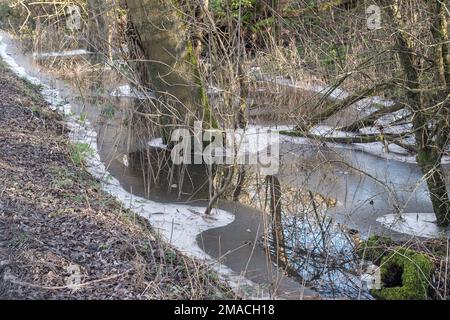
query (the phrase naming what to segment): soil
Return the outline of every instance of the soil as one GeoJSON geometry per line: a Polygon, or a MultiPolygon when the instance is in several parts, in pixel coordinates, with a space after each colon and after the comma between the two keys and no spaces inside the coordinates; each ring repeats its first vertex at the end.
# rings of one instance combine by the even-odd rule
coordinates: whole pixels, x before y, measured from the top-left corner
{"type": "Polygon", "coordinates": [[[61,116],[49,108],[39,93],[39,89],[14,75],[0,62],[0,299],[198,299],[233,298],[230,288],[218,280],[218,276],[205,265],[182,255],[161,240],[146,220],[125,209],[109,195],[102,191],[99,182],[84,170],[83,165],[76,165],[71,154],[76,148],[69,143],[61,116]]]}

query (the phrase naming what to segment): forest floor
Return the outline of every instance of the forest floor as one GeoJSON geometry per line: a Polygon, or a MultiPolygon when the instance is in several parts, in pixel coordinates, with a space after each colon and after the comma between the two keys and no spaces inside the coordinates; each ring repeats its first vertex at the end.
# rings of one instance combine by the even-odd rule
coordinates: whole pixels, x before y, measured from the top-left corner
{"type": "Polygon", "coordinates": [[[161,240],[146,220],[125,209],[113,198],[101,190],[100,183],[85,170],[76,145],[69,144],[62,117],[50,109],[39,93],[39,89],[14,75],[0,62],[0,299],[200,299],[233,298],[230,288],[220,281],[216,273],[203,264],[182,255],[161,240]]]}

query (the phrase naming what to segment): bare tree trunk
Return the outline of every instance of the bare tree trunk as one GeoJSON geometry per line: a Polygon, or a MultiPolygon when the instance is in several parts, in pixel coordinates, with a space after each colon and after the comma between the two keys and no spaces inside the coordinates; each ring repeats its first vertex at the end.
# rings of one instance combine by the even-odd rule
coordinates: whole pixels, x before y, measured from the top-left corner
{"type": "MultiPolygon", "coordinates": [[[[431,166],[425,169],[425,172],[431,172],[430,176],[427,181],[434,209],[438,218],[438,224],[445,226],[450,226],[450,199],[446,188],[444,171],[441,165],[441,158],[445,148],[449,141],[450,129],[450,102],[449,96],[444,97],[444,102],[437,128],[438,132],[435,132],[435,147],[432,154],[436,159],[431,159],[422,166],[431,166]],[[431,167],[434,161],[435,167],[431,167]]],[[[431,32],[435,41],[436,48],[435,55],[435,61],[438,77],[443,86],[450,90],[450,47],[448,29],[448,13],[443,1],[436,0],[434,1],[428,1],[430,9],[430,13],[434,21],[431,32]]],[[[422,153],[422,160],[428,156],[422,153]]]]}
{"type": "Polygon", "coordinates": [[[266,182],[269,186],[270,198],[270,207],[272,223],[272,237],[274,245],[276,252],[276,261],[279,266],[287,267],[288,263],[287,255],[285,249],[285,241],[282,222],[282,213],[281,190],[281,186],[278,178],[274,176],[266,176],[266,182]]]}
{"type": "Polygon", "coordinates": [[[450,226],[450,202],[445,182],[445,178],[441,164],[441,156],[435,152],[431,151],[432,150],[422,148],[417,155],[418,164],[420,165],[425,176],[433,207],[433,209],[436,215],[438,224],[441,226],[450,226]]]}
{"type": "Polygon", "coordinates": [[[108,44],[108,29],[106,21],[106,2],[102,0],[87,0],[88,16],[88,29],[87,50],[94,53],[91,57],[91,63],[98,63],[102,61],[105,55],[107,55],[109,45],[108,44]]]}
{"type": "Polygon", "coordinates": [[[233,201],[238,203],[240,195],[241,194],[245,179],[246,173],[244,166],[240,165],[239,168],[236,186],[233,193],[233,201]]]}
{"type": "Polygon", "coordinates": [[[445,4],[440,0],[434,0],[432,1],[427,1],[430,9],[430,13],[432,16],[432,23],[431,32],[435,41],[435,61],[438,71],[439,81],[450,86],[450,44],[448,43],[449,39],[448,28],[448,19],[445,4]]]}
{"type": "Polygon", "coordinates": [[[133,24],[140,39],[145,58],[146,71],[156,94],[164,103],[161,113],[160,123],[162,127],[164,140],[168,142],[171,130],[166,127],[183,124],[191,124],[195,120],[203,120],[206,127],[217,127],[217,123],[211,112],[209,102],[199,74],[196,58],[187,28],[184,24],[181,9],[174,6],[175,2],[168,0],[126,0],[129,18],[133,24]]]}

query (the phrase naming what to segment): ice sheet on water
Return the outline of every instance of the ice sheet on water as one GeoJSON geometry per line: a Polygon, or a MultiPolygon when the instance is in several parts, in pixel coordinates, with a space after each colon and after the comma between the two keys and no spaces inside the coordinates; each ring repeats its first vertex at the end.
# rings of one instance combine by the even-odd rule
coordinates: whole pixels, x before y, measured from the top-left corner
{"type": "Polygon", "coordinates": [[[94,54],[84,49],[77,49],[75,50],[71,50],[55,52],[43,52],[39,53],[37,52],[33,53],[33,57],[37,59],[43,58],[60,57],[65,57],[83,55],[85,55],[94,54]]]}
{"type": "Polygon", "coordinates": [[[449,235],[448,231],[444,231],[446,230],[437,226],[436,218],[434,213],[402,213],[401,215],[397,214],[388,214],[384,216],[377,218],[377,221],[381,223],[385,227],[392,230],[397,231],[397,232],[414,236],[429,238],[438,238],[444,235],[449,235]]]}
{"type": "Polygon", "coordinates": [[[314,217],[284,214],[283,219],[284,232],[286,247],[286,252],[291,265],[299,275],[316,289],[322,296],[332,298],[340,298],[345,297],[354,299],[358,298],[371,299],[370,295],[360,273],[361,263],[354,253],[355,244],[350,236],[336,223],[329,217],[318,220],[314,217]]]}

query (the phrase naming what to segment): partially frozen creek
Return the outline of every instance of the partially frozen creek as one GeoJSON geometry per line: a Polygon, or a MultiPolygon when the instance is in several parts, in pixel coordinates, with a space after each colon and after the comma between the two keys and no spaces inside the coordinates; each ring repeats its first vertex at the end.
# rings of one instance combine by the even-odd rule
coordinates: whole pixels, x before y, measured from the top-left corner
{"type": "MultiPolygon", "coordinates": [[[[207,230],[224,226],[233,222],[235,215],[223,209],[214,209],[212,215],[204,216],[206,204],[198,205],[179,203],[163,194],[147,196],[139,177],[126,168],[126,161],[121,161],[128,150],[119,140],[126,139],[119,124],[99,123],[98,119],[102,111],[88,102],[80,100],[76,91],[69,84],[42,71],[33,61],[32,56],[23,54],[13,39],[3,31],[0,35],[0,56],[17,75],[41,87],[42,95],[52,108],[64,115],[65,122],[70,131],[69,136],[72,143],[89,144],[91,151],[86,158],[86,169],[102,182],[103,189],[117,198],[126,207],[148,219],[156,230],[172,245],[184,254],[208,263],[239,295],[249,298],[289,298],[300,299],[318,295],[280,272],[266,270],[267,264],[263,266],[265,277],[258,277],[258,283],[248,279],[245,271],[233,270],[201,249],[196,239],[198,235],[207,230]],[[278,285],[275,289],[266,283],[276,281],[278,285]]],[[[127,100],[126,86],[111,90],[110,94],[119,98],[124,95],[127,100]]],[[[258,252],[263,250],[258,248],[258,252]]]]}
{"type": "MultiPolygon", "coordinates": [[[[72,142],[89,144],[93,151],[87,158],[87,170],[101,181],[105,190],[116,197],[126,207],[147,218],[168,242],[185,254],[209,263],[238,293],[251,298],[273,297],[299,299],[318,295],[292,278],[287,277],[276,269],[264,249],[257,244],[265,223],[260,211],[250,207],[225,201],[208,217],[203,215],[205,203],[179,203],[165,194],[154,193],[149,197],[138,176],[128,170],[125,156],[128,150],[117,140],[126,140],[120,127],[120,114],[116,115],[119,119],[99,123],[100,116],[103,111],[84,99],[78,99],[78,93],[67,83],[41,71],[33,62],[32,56],[23,54],[12,39],[6,33],[0,33],[0,56],[15,73],[35,84],[41,85],[43,95],[53,108],[64,114],[72,142]]],[[[420,221],[430,222],[431,206],[420,171],[411,157],[395,152],[386,156],[377,146],[358,145],[349,147],[335,144],[315,145],[305,138],[284,137],[281,144],[281,165],[280,180],[287,185],[310,190],[337,200],[339,204],[327,212],[336,222],[359,231],[364,238],[375,232],[400,237],[404,234],[433,237],[446,232],[428,224],[414,224],[415,212],[423,212],[427,216],[420,221]],[[397,219],[398,215],[393,211],[393,203],[407,213],[406,219],[397,219]],[[399,221],[414,223],[410,228],[398,225],[399,221]],[[360,171],[368,172],[370,176],[364,175],[360,171]]],[[[109,94],[116,97],[118,104],[123,103],[131,93],[127,86],[119,86],[110,90],[109,94]]],[[[301,227],[304,236],[298,242],[307,246],[312,239],[315,231],[301,227]]],[[[150,146],[161,147],[161,141],[155,139],[150,142],[150,146]]],[[[332,243],[342,243],[342,239],[336,236],[332,243]]],[[[323,132],[324,127],[315,129],[323,132]]]]}

